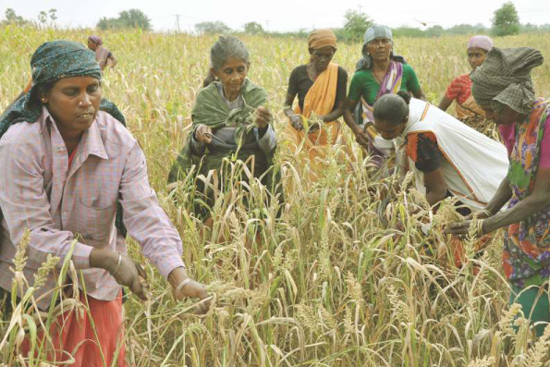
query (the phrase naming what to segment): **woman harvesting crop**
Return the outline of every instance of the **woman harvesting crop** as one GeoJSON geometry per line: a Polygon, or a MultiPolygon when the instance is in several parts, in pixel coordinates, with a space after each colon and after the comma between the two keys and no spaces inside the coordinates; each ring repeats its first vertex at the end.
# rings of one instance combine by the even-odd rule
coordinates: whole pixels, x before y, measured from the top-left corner
{"type": "Polygon", "coordinates": [[[316,157],[323,154],[323,148],[328,145],[334,145],[341,134],[341,122],[337,120],[343,115],[346,95],[347,73],[343,68],[332,62],[333,57],[337,50],[336,43],[337,39],[333,31],[329,29],[322,29],[311,32],[308,38],[308,48],[311,56],[309,64],[296,67],[292,72],[290,76],[284,111],[289,120],[289,129],[296,147],[303,144],[313,164],[316,157]],[[316,122],[306,123],[308,130],[306,132],[304,124],[314,113],[320,121],[316,122]],[[292,105],[298,95],[298,106],[292,111],[292,105]]]}
{"type": "MultiPolygon", "coordinates": [[[[184,178],[193,169],[206,177],[211,170],[221,175],[220,187],[226,183],[228,169],[223,167],[224,160],[239,160],[246,163],[255,177],[259,178],[273,193],[279,188],[278,184],[279,174],[274,172],[273,159],[277,145],[275,130],[271,124],[272,116],[266,107],[267,95],[264,89],[252,83],[247,77],[250,66],[249,53],[244,44],[236,38],[222,36],[212,47],[210,56],[211,66],[205,88],[200,91],[192,112],[193,125],[186,144],[169,174],[169,182],[173,182],[184,178]]],[[[212,190],[196,179],[196,194],[205,198],[207,206],[201,204],[205,200],[196,200],[195,210],[200,217],[205,218],[209,216],[209,210],[214,202],[212,190]]]]}
{"type": "MultiPolygon", "coordinates": [[[[79,301],[89,306],[89,312],[83,315],[75,310],[66,311],[52,325],[49,337],[40,340],[49,361],[61,362],[75,358],[73,366],[110,365],[126,366],[124,359],[122,299],[122,286],[126,286],[140,298],[145,299],[146,275],[141,265],[128,256],[124,237],[126,232],[140,244],[144,254],[169,281],[177,298],[194,297],[207,298],[205,287],[189,278],[181,258],[182,246],[180,236],[158,204],[156,196],[149,185],[145,158],[137,142],[123,124],[125,119],[115,105],[102,98],[101,71],[93,53],[82,45],[67,41],[46,42],[36,50],[31,61],[33,85],[30,91],[17,101],[0,119],[0,166],[1,170],[0,201],[3,216],[0,241],[0,292],[11,292],[14,258],[25,229],[30,230],[27,264],[23,271],[26,279],[32,279],[38,268],[51,255],[63,258],[72,252],[72,260],[76,269],[83,270],[79,301]]],[[[36,292],[39,309],[48,310],[58,274],[56,270],[36,292]]],[[[66,279],[65,297],[72,297],[69,291],[81,279],[66,279]]],[[[207,301],[200,307],[204,313],[207,301]]]]}
{"type": "MultiPolygon", "coordinates": [[[[509,153],[509,167],[507,175],[475,224],[479,234],[489,233],[499,228],[506,227],[502,260],[504,272],[513,287],[509,303],[519,303],[525,315],[535,326],[535,332],[539,337],[550,320],[550,308],[548,288],[548,279],[550,275],[550,184],[550,100],[536,98],[530,74],[532,69],[544,63],[541,51],[525,47],[508,49],[493,48],[488,54],[484,64],[472,74],[472,93],[477,103],[486,113],[487,117],[498,125],[509,153]],[[507,210],[501,211],[502,207],[509,202],[507,210]]],[[[450,234],[467,234],[471,221],[452,224],[449,229],[450,234]]]]}

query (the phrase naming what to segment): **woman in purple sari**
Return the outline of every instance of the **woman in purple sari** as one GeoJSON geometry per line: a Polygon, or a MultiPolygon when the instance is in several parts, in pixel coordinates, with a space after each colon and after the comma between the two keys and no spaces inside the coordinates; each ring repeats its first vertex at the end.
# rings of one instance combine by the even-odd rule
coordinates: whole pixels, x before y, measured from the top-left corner
{"type": "Polygon", "coordinates": [[[356,70],[351,82],[346,104],[346,111],[344,117],[346,123],[354,133],[358,142],[362,145],[367,147],[368,151],[375,156],[379,156],[377,163],[381,164],[385,157],[389,156],[393,150],[393,143],[386,141],[379,136],[373,126],[374,121],[372,112],[374,103],[380,96],[390,93],[396,93],[401,90],[409,92],[417,99],[425,99],[417,77],[412,67],[405,63],[404,58],[393,54],[393,39],[391,29],[382,25],[376,25],[369,28],[365,34],[362,52],[363,56],[356,65],[356,70]]]}

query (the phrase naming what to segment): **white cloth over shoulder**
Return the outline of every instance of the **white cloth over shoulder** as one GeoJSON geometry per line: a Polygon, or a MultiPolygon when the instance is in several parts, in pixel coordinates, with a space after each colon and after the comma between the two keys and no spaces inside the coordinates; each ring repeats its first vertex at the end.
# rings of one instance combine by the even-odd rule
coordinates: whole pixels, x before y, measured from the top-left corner
{"type": "MultiPolygon", "coordinates": [[[[506,147],[500,143],[471,128],[447,113],[426,102],[412,98],[410,104],[409,120],[400,139],[399,154],[403,160],[406,150],[403,138],[412,133],[425,132],[431,132],[436,136],[438,147],[444,157],[442,165],[445,181],[450,192],[475,211],[484,208],[496,192],[500,184],[507,175],[509,162],[506,147]]],[[[407,156],[409,169],[414,170],[416,178],[416,186],[420,192],[425,193],[424,176],[422,172],[416,169],[414,161],[407,156]]]]}

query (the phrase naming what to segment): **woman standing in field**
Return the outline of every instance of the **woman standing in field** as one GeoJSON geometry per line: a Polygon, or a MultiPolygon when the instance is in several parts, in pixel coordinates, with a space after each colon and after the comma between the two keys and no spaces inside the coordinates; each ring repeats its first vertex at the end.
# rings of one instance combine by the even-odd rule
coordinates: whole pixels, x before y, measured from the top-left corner
{"type": "MultiPolygon", "coordinates": [[[[509,153],[509,171],[475,225],[480,234],[489,233],[506,226],[502,259],[504,272],[511,284],[510,303],[520,303],[525,316],[535,325],[535,331],[538,336],[542,335],[545,327],[550,321],[550,308],[548,288],[548,279],[550,275],[550,192],[550,100],[536,99],[530,74],[531,70],[544,62],[540,51],[530,48],[501,49],[495,47],[488,54],[484,64],[472,74],[472,93],[477,103],[485,112],[487,117],[498,125],[509,153]],[[508,210],[499,211],[508,202],[508,210]]],[[[472,222],[467,221],[450,225],[449,233],[466,234],[472,222]]]]}
{"type": "Polygon", "coordinates": [[[300,65],[293,70],[290,76],[284,111],[289,120],[289,130],[295,141],[295,149],[303,144],[308,154],[313,165],[315,158],[322,153],[323,147],[335,144],[340,135],[341,122],[337,120],[343,114],[346,95],[347,79],[347,71],[331,61],[337,49],[336,44],[337,39],[333,31],[329,29],[322,29],[311,32],[308,38],[308,48],[310,55],[310,63],[306,65],[300,65]],[[292,105],[298,95],[298,104],[293,112],[292,105]],[[317,121],[309,121],[313,114],[317,121]]]}
{"type": "MultiPolygon", "coordinates": [[[[207,86],[199,92],[192,114],[192,128],[185,146],[178,157],[170,172],[168,181],[173,182],[184,179],[194,168],[198,174],[206,176],[211,171],[221,174],[220,185],[225,185],[229,167],[223,167],[224,159],[239,160],[246,163],[255,177],[261,178],[263,184],[274,193],[279,189],[279,175],[274,171],[273,159],[277,144],[275,131],[271,123],[273,117],[265,106],[267,102],[267,94],[264,89],[252,83],[247,77],[250,66],[249,53],[244,44],[235,37],[221,36],[210,50],[211,68],[206,82],[207,86]]],[[[200,217],[209,217],[209,211],[214,202],[213,193],[200,180],[196,180],[196,194],[205,194],[207,207],[200,205],[194,209],[200,217]]]]}
{"type": "Polygon", "coordinates": [[[398,146],[398,158],[404,169],[415,171],[417,189],[426,195],[427,202],[432,206],[450,196],[457,197],[462,204],[462,214],[467,214],[484,208],[493,196],[506,173],[508,164],[506,150],[503,145],[465,125],[453,117],[424,101],[412,98],[407,92],[401,91],[396,94],[382,96],[374,105],[373,115],[376,129],[385,140],[395,140],[398,146]]]}
{"type": "Polygon", "coordinates": [[[88,39],[88,48],[95,52],[97,62],[98,62],[102,71],[108,66],[114,68],[118,62],[116,58],[113,53],[103,46],[103,40],[98,36],[90,36],[88,39]]]}
{"type": "Polygon", "coordinates": [[[476,103],[471,93],[472,82],[470,76],[485,60],[487,53],[493,48],[493,41],[488,36],[478,35],[469,39],[467,53],[468,61],[472,69],[471,73],[458,76],[451,83],[448,87],[444,96],[439,104],[439,108],[443,111],[447,110],[454,100],[456,102],[456,117],[460,120],[464,120],[468,118],[475,117],[484,116],[484,112],[476,103]]]}
{"type": "MultiPolygon", "coordinates": [[[[124,126],[124,118],[115,105],[102,98],[101,71],[93,53],[80,44],[67,41],[56,41],[43,44],[35,52],[31,61],[33,85],[30,91],[16,102],[0,119],[0,205],[3,216],[0,241],[0,290],[4,294],[16,289],[22,298],[19,287],[12,287],[14,259],[25,230],[31,230],[26,254],[28,258],[23,273],[30,284],[38,268],[52,256],[71,256],[75,268],[82,271],[81,289],[65,286],[65,298],[74,296],[89,307],[89,312],[82,313],[70,308],[53,322],[47,338],[43,334],[39,341],[48,360],[58,362],[74,359],[74,366],[126,365],[124,355],[122,299],[122,286],[126,286],[141,299],[146,299],[146,274],[141,265],[128,256],[124,236],[126,230],[141,246],[144,254],[169,281],[177,299],[192,297],[207,298],[205,287],[189,278],[181,258],[182,246],[180,236],[158,203],[155,192],[149,187],[145,157],[136,140],[124,126]],[[71,296],[67,291],[75,289],[71,296]]],[[[56,284],[79,284],[79,279],[58,280],[61,261],[34,295],[40,309],[48,310],[56,284]]],[[[23,355],[35,345],[24,342],[23,355]]],[[[206,300],[200,311],[207,310],[206,300]]]]}
{"type": "Polygon", "coordinates": [[[393,39],[391,29],[382,25],[374,25],[366,31],[362,51],[363,56],[357,64],[355,73],[352,78],[346,104],[347,113],[344,114],[345,121],[355,135],[357,140],[360,144],[368,147],[368,151],[374,155],[383,158],[388,157],[394,149],[393,143],[386,141],[378,135],[372,126],[374,122],[373,109],[374,102],[383,95],[400,91],[410,92],[415,97],[421,99],[425,98],[417,77],[412,67],[404,62],[404,58],[393,55],[393,39]]]}

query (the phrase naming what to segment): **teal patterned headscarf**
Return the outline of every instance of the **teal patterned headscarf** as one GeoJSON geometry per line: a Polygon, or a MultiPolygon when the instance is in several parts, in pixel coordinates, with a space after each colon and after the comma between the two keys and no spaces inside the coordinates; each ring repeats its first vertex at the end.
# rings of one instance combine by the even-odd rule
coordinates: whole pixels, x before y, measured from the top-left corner
{"type": "MultiPolygon", "coordinates": [[[[72,41],[58,40],[51,42],[47,42],[38,47],[31,59],[32,77],[33,81],[31,90],[14,103],[11,108],[4,112],[0,117],[0,138],[6,132],[11,125],[21,122],[37,122],[43,108],[35,96],[41,86],[67,77],[88,76],[101,80],[101,70],[96,60],[94,52],[88,49],[83,45],[72,41]]],[[[103,98],[100,104],[100,110],[107,112],[125,125],[125,118],[114,104],[103,98]]]]}
{"type": "MultiPolygon", "coordinates": [[[[36,122],[39,118],[42,111],[42,104],[38,101],[37,94],[43,85],[68,77],[89,76],[101,80],[102,74],[94,52],[88,49],[83,45],[72,41],[59,40],[51,42],[47,42],[38,47],[31,59],[32,77],[33,81],[31,90],[20,98],[7,110],[0,117],[0,139],[11,125],[21,122],[36,122]]],[[[116,106],[106,99],[101,99],[100,109],[110,114],[125,126],[125,118],[116,106]]],[[[122,208],[119,202],[117,210],[116,225],[120,233],[125,237],[126,233],[122,218],[122,208]]]]}

